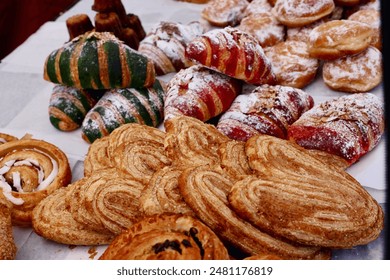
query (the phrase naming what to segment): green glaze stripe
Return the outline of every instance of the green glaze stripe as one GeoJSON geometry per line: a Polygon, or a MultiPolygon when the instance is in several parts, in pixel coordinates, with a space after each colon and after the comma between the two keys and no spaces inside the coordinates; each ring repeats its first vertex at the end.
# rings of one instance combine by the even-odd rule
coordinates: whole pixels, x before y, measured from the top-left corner
{"type": "Polygon", "coordinates": [[[106,129],[109,133],[113,131],[113,130],[121,125],[122,124],[110,116],[113,114],[107,113],[110,109],[100,106],[95,106],[93,110],[94,112],[98,113],[103,121],[104,125],[106,129]]]}
{"type": "Polygon", "coordinates": [[[104,87],[100,79],[100,71],[98,61],[99,61],[98,57],[98,53],[97,42],[94,40],[86,41],[81,51],[78,61],[78,68],[80,83],[83,88],[104,88],[104,87]]]}
{"type": "Polygon", "coordinates": [[[60,56],[59,61],[59,68],[62,81],[62,85],[63,84],[70,86],[74,86],[74,82],[72,78],[70,67],[70,62],[73,51],[73,49],[71,48],[64,48],[60,56]]]}
{"type": "Polygon", "coordinates": [[[125,48],[126,52],[126,58],[127,64],[130,69],[131,81],[131,87],[135,88],[139,88],[144,87],[147,77],[147,75],[148,59],[144,56],[135,52],[135,51],[129,48],[125,48]]]}
{"type": "Polygon", "coordinates": [[[49,105],[57,108],[65,114],[74,122],[78,124],[81,124],[85,116],[82,111],[69,100],[64,98],[57,98],[59,99],[55,101],[55,105],[51,104],[49,105]]]}
{"type": "Polygon", "coordinates": [[[98,126],[96,126],[96,121],[92,120],[93,119],[89,119],[84,122],[82,126],[82,131],[85,136],[86,136],[90,143],[92,143],[97,139],[103,137],[103,135],[100,130],[98,126]]]}
{"type": "Polygon", "coordinates": [[[86,95],[88,94],[86,93],[85,93],[81,90],[74,90],[69,93],[69,94],[73,95],[81,104],[86,111],[89,111],[91,109],[91,105],[86,95]]]}
{"type": "Polygon", "coordinates": [[[122,86],[122,74],[121,59],[119,46],[118,42],[108,41],[103,44],[103,48],[107,58],[107,63],[109,71],[108,70],[109,77],[109,81],[111,88],[123,87],[122,86]]]}
{"type": "Polygon", "coordinates": [[[50,116],[49,118],[51,123],[56,129],[61,130],[59,126],[59,125],[62,121],[62,120],[51,115],[50,116]]]}
{"type": "Polygon", "coordinates": [[[136,111],[134,114],[138,114],[144,122],[144,124],[151,126],[153,126],[153,120],[150,115],[148,111],[136,96],[128,89],[123,89],[121,92],[130,102],[135,107],[136,111]]]}
{"type": "Polygon", "coordinates": [[[128,105],[132,107],[135,107],[131,105],[133,104],[129,104],[130,102],[122,93],[123,90],[126,90],[124,89],[119,89],[108,93],[110,94],[106,96],[106,100],[113,103],[119,99],[122,102],[126,102],[126,103],[123,107],[123,108],[117,108],[118,111],[121,116],[125,122],[126,123],[133,123],[137,122],[136,118],[132,115],[132,110],[128,110],[122,109],[124,108],[128,108],[127,104],[128,105]]]}
{"type": "Polygon", "coordinates": [[[53,83],[59,83],[59,80],[57,79],[56,72],[56,57],[59,50],[55,50],[57,51],[53,51],[48,57],[46,64],[46,71],[49,78],[53,83]]]}

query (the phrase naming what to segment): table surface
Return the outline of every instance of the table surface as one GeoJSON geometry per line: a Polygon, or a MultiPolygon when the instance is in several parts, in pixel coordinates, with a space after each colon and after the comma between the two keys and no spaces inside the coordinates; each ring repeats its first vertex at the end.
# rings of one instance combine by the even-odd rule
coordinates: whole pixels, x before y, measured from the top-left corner
{"type": "MultiPolygon", "coordinates": [[[[82,0],[54,21],[46,23],[35,33],[28,38],[23,44],[2,60],[0,64],[0,132],[7,133],[20,137],[27,133],[32,134],[34,138],[41,139],[56,145],[67,154],[72,168],[73,180],[77,180],[83,176],[83,160],[88,148],[88,144],[82,140],[80,130],[69,132],[61,132],[55,129],[50,123],[47,110],[53,84],[43,80],[43,65],[48,54],[63,45],[69,38],[65,23],[67,18],[76,14],[83,13],[94,19],[96,12],[91,9],[94,0],[82,0]]],[[[104,250],[105,246],[92,247],[84,246],[71,247],[52,242],[39,237],[29,228],[14,227],[14,234],[18,249],[17,259],[85,259],[98,258],[99,254],[104,250]]],[[[141,6],[138,0],[127,0],[122,2],[127,12],[138,15],[146,32],[153,26],[161,21],[171,21],[185,23],[197,20],[207,25],[205,21],[201,19],[200,14],[205,5],[194,4],[172,0],[143,0],[141,6]]],[[[381,205],[385,207],[385,149],[386,135],[376,148],[346,171],[354,177],[362,184],[381,205]]],[[[384,255],[384,238],[382,234],[377,240],[365,246],[360,246],[347,250],[334,251],[332,259],[381,259],[384,255]]],[[[316,103],[335,97],[341,96],[343,93],[333,91],[326,87],[319,74],[317,80],[303,90],[313,96],[316,103]]],[[[381,84],[370,92],[375,94],[383,100],[383,86],[381,84]]]]}

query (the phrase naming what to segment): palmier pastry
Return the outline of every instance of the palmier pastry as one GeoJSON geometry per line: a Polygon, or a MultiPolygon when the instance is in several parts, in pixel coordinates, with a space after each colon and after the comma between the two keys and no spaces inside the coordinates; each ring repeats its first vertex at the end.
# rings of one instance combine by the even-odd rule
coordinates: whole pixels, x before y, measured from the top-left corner
{"type": "Polygon", "coordinates": [[[190,66],[194,63],[185,57],[185,49],[188,43],[198,36],[204,33],[204,29],[200,23],[201,22],[192,22],[186,25],[174,22],[163,21],[154,27],[141,42],[138,51],[153,61],[157,75],[164,75],[173,72],[177,72],[182,69],[190,66]]]}
{"type": "Polygon", "coordinates": [[[240,79],[250,84],[262,84],[266,83],[270,84],[275,83],[275,76],[272,70],[272,65],[264,53],[263,49],[255,38],[251,35],[236,28],[227,27],[223,29],[217,29],[211,30],[198,37],[188,44],[186,51],[186,55],[191,59],[207,67],[211,68],[234,78],[240,79]]]}
{"type": "Polygon", "coordinates": [[[336,248],[348,248],[358,245],[366,244],[376,239],[383,228],[383,210],[370,194],[351,176],[343,170],[335,168],[330,168],[301,147],[289,141],[265,135],[257,135],[248,140],[246,144],[246,152],[248,156],[251,168],[258,172],[259,176],[248,177],[234,184],[230,191],[228,198],[231,206],[242,218],[249,221],[257,227],[265,231],[288,239],[292,241],[309,245],[336,248]]]}
{"type": "Polygon", "coordinates": [[[352,20],[357,21],[368,24],[373,30],[373,34],[372,39],[370,44],[380,50],[382,49],[381,27],[381,15],[379,11],[374,9],[364,9],[358,11],[354,13],[348,17],[348,20],[352,20]]]}
{"type": "Polygon", "coordinates": [[[335,7],[333,0],[319,0],[315,1],[309,0],[278,0],[273,7],[272,11],[278,20],[283,24],[289,27],[297,27],[306,25],[314,22],[332,13],[335,7]]]}
{"type": "Polygon", "coordinates": [[[281,42],[275,45],[265,49],[265,54],[270,60],[279,85],[288,86],[296,88],[304,88],[312,82],[316,76],[320,64],[318,59],[311,57],[308,51],[307,43],[303,41],[297,41],[289,40],[287,41],[281,42]]]}
{"type": "Polygon", "coordinates": [[[210,0],[206,5],[206,7],[202,10],[201,15],[203,19],[204,19],[212,25],[217,27],[236,26],[240,22],[243,16],[245,10],[248,5],[248,1],[244,0],[210,0]]]}
{"type": "Polygon", "coordinates": [[[66,193],[72,189],[73,185],[69,185],[68,187],[58,189],[53,193],[44,199],[34,208],[32,216],[32,226],[35,233],[49,240],[64,244],[75,245],[92,245],[109,244],[115,236],[112,234],[97,232],[74,220],[65,201],[66,193]]]}
{"type": "Polygon", "coordinates": [[[88,176],[97,171],[103,169],[109,168],[114,166],[114,163],[108,155],[108,142],[109,138],[107,136],[96,140],[89,146],[86,157],[84,159],[84,176],[88,176]]]}
{"type": "Polygon", "coordinates": [[[178,186],[178,178],[183,171],[180,166],[167,166],[154,173],[146,187],[143,190],[140,199],[140,208],[145,215],[161,214],[165,212],[183,214],[194,215],[190,207],[186,204],[181,195],[178,186]]]}
{"type": "Polygon", "coordinates": [[[338,97],[318,104],[309,111],[303,114],[300,119],[290,126],[288,130],[288,138],[305,148],[322,150],[341,157],[348,161],[349,165],[355,163],[362,156],[373,149],[379,142],[384,131],[384,114],[383,105],[379,98],[370,93],[360,93],[356,94],[338,97]]]}
{"type": "Polygon", "coordinates": [[[364,51],[356,55],[343,57],[336,60],[326,62],[323,66],[322,76],[325,84],[330,88],[337,91],[341,91],[350,93],[367,92],[379,85],[382,81],[383,72],[382,63],[382,53],[377,49],[373,47],[369,47],[364,51]]]}
{"type": "Polygon", "coordinates": [[[222,240],[235,247],[247,254],[254,255],[262,253],[268,253],[275,254],[284,259],[296,259],[329,258],[329,253],[321,251],[318,247],[309,247],[297,245],[280,240],[256,228],[249,223],[242,219],[230,208],[227,196],[233,184],[232,180],[224,173],[219,169],[212,169],[208,166],[186,168],[179,178],[179,187],[184,199],[193,210],[197,216],[217,234],[222,240]]]}
{"type": "Polygon", "coordinates": [[[11,213],[6,200],[0,192],[0,260],[11,260],[15,259],[16,255],[17,249],[13,235],[12,225],[11,218],[11,213]]]}
{"type": "Polygon", "coordinates": [[[214,232],[200,221],[191,216],[176,214],[161,214],[147,217],[135,224],[116,238],[108,247],[99,259],[102,260],[198,260],[228,260],[229,256],[226,248],[214,232]]]}
{"type": "Polygon", "coordinates": [[[166,96],[164,104],[164,120],[183,115],[193,117],[205,122],[216,116],[226,111],[230,106],[237,95],[241,93],[241,82],[235,79],[217,72],[198,65],[193,66],[179,71],[169,82],[167,86],[166,96]]]}
{"type": "Polygon", "coordinates": [[[332,60],[349,55],[357,54],[366,49],[371,43],[373,35],[373,29],[367,24],[356,21],[348,20],[333,20],[324,23],[316,27],[310,32],[308,45],[310,56],[325,60],[332,60]]]}
{"type": "Polygon", "coordinates": [[[44,79],[51,82],[84,89],[101,89],[139,87],[148,87],[152,86],[155,80],[155,71],[153,62],[143,55],[127,46],[115,36],[108,32],[90,32],[79,36],[68,42],[60,48],[50,53],[45,62],[44,67],[44,79]]]}
{"type": "Polygon", "coordinates": [[[216,129],[216,127],[210,124],[206,124],[200,120],[190,117],[184,116],[180,116],[167,120],[164,124],[166,132],[165,142],[164,146],[168,156],[172,159],[172,163],[181,166],[194,166],[208,164],[213,165],[221,163],[218,153],[218,149],[219,145],[229,140],[229,138],[216,129]]]}
{"type": "Polygon", "coordinates": [[[0,133],[0,145],[5,143],[18,140],[19,139],[15,136],[8,134],[4,133],[0,133]]]}
{"type": "Polygon", "coordinates": [[[18,225],[27,226],[31,224],[31,213],[34,207],[44,198],[55,190],[69,184],[72,176],[68,160],[65,154],[59,148],[52,144],[42,140],[32,139],[21,139],[23,140],[13,141],[0,145],[0,190],[3,194],[12,204],[12,223],[18,225]]]}
{"type": "Polygon", "coordinates": [[[237,28],[246,32],[252,35],[257,39],[259,43],[263,48],[274,45],[280,42],[284,41],[285,35],[285,28],[274,16],[271,12],[260,12],[253,14],[249,15],[243,18],[237,28]]]}
{"type": "Polygon", "coordinates": [[[134,122],[151,126],[156,127],[161,123],[163,118],[164,98],[164,91],[159,81],[157,79],[152,87],[146,88],[132,88],[114,89],[107,92],[104,95],[86,115],[81,125],[82,137],[86,142],[93,143],[95,140],[108,135],[116,128],[124,124],[134,122]]]}
{"type": "Polygon", "coordinates": [[[313,107],[314,102],[312,97],[302,90],[296,88],[281,86],[262,85],[248,93],[239,95],[235,100],[229,110],[221,116],[217,125],[217,129],[232,139],[241,141],[245,141],[255,134],[267,134],[282,138],[287,138],[287,128],[293,123],[306,111],[313,107]]]}

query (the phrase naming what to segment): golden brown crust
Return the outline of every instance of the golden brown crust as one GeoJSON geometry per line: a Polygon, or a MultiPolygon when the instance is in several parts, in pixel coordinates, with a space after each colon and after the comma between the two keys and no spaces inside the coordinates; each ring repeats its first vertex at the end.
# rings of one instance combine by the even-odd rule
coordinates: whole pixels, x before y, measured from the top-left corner
{"type": "Polygon", "coordinates": [[[178,214],[163,214],[147,217],[135,224],[116,238],[108,247],[99,259],[102,260],[154,260],[205,260],[230,259],[227,251],[223,244],[215,234],[205,225],[194,217],[178,214]]]}
{"type": "Polygon", "coordinates": [[[358,11],[354,13],[348,17],[348,20],[352,20],[368,24],[373,30],[373,34],[372,39],[370,44],[380,50],[382,50],[382,46],[381,25],[381,16],[380,11],[373,9],[364,9],[358,11]]]}
{"type": "Polygon", "coordinates": [[[8,134],[4,133],[0,133],[0,145],[5,143],[18,140],[19,139],[15,136],[8,134]]]}
{"type": "Polygon", "coordinates": [[[244,12],[249,3],[245,0],[210,0],[202,11],[201,14],[202,18],[209,22],[211,25],[219,27],[233,26],[238,25],[242,18],[243,18],[244,12]]]}
{"type": "Polygon", "coordinates": [[[11,213],[5,198],[4,198],[0,192],[0,260],[11,260],[16,258],[17,249],[13,235],[12,225],[11,218],[11,213]]]}
{"type": "Polygon", "coordinates": [[[96,140],[89,146],[87,154],[84,160],[84,176],[88,176],[97,171],[101,169],[110,168],[108,167],[113,167],[113,163],[108,155],[108,150],[107,152],[109,138],[106,136],[96,140]]]}

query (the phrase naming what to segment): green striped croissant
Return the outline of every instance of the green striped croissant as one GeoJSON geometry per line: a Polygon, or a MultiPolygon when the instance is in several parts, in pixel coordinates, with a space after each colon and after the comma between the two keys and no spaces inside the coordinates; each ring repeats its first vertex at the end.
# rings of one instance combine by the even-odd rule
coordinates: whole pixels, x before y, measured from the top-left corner
{"type": "Polygon", "coordinates": [[[101,95],[101,93],[96,91],[89,91],[61,85],[56,85],[53,89],[50,99],[48,111],[49,113],[49,118],[52,125],[59,130],[64,131],[71,131],[80,127],[88,111],[94,106],[101,95]]]}
{"type": "Polygon", "coordinates": [[[44,67],[44,79],[51,82],[82,89],[92,89],[131,88],[149,87],[153,85],[155,78],[155,71],[153,62],[143,55],[129,47],[109,32],[90,32],[73,39],[62,47],[54,51],[47,57],[44,67]]]}
{"type": "Polygon", "coordinates": [[[158,80],[156,79],[153,87],[145,88],[138,88],[114,89],[106,92],[93,108],[88,112],[81,126],[82,132],[82,138],[87,142],[92,143],[97,139],[110,134],[116,128],[125,123],[138,123],[150,126],[156,127],[163,121],[164,107],[164,90],[158,80]]]}

